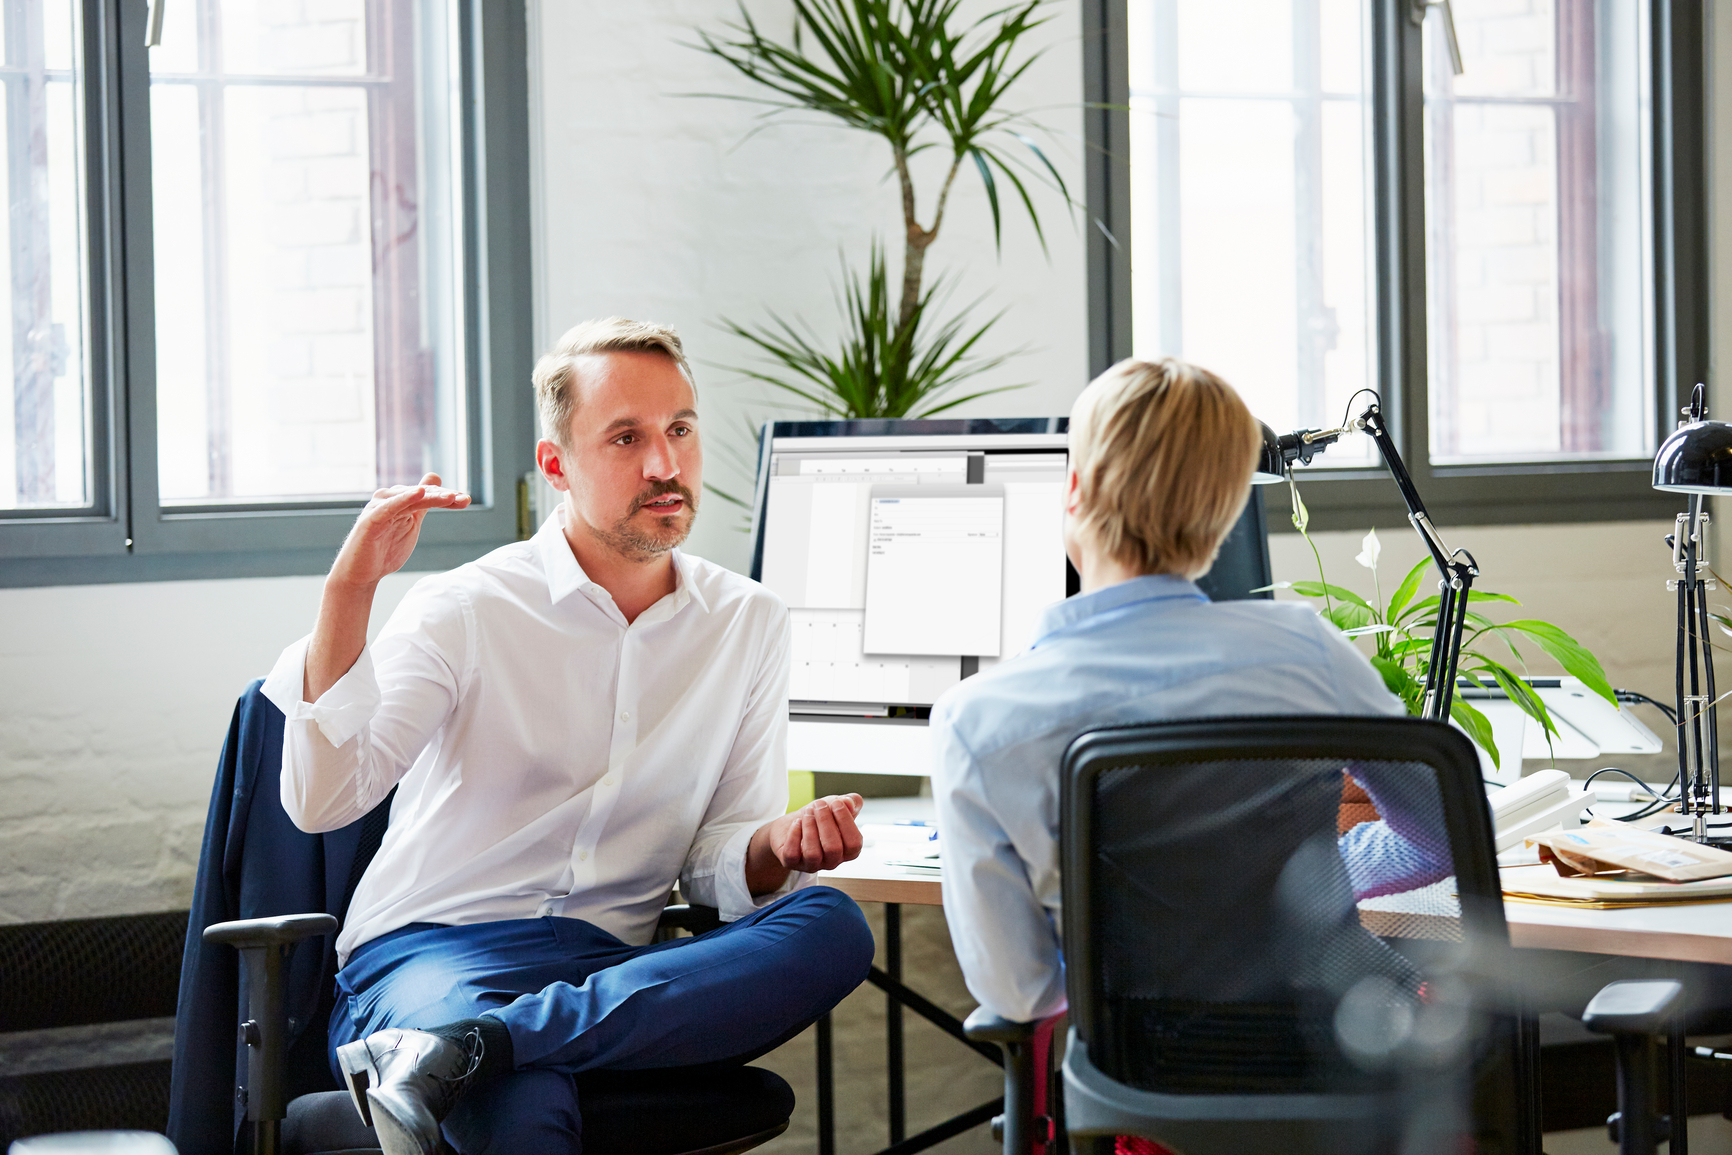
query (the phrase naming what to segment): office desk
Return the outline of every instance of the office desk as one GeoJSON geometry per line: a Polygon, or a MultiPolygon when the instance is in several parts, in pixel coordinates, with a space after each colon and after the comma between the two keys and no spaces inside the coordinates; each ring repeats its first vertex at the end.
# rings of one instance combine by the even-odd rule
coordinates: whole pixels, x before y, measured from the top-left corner
{"type": "MultiPolygon", "coordinates": [[[[1544,949],[1732,965],[1732,902],[1704,903],[1608,910],[1554,906],[1511,900],[1504,907],[1512,947],[1544,949]]],[[[926,873],[900,869],[862,859],[820,876],[822,881],[863,902],[940,905],[942,901],[942,879],[926,873]]]]}
{"type": "MultiPolygon", "coordinates": [[[[1681,961],[1732,964],[1732,902],[1608,910],[1553,906],[1508,900],[1504,908],[1512,946],[1681,961]]],[[[981,1122],[1002,1110],[999,1102],[984,1104],[913,1138],[903,1138],[901,1011],[907,1006],[961,1040],[960,1023],[901,984],[900,905],[940,905],[943,881],[934,873],[891,866],[869,851],[862,858],[820,876],[820,881],[843,891],[858,901],[886,904],[886,970],[874,968],[870,980],[888,995],[887,1023],[892,1150],[914,1152],[981,1122]]],[[[819,1055],[820,1153],[830,1155],[834,1152],[828,1019],[820,1024],[819,1055]]],[[[1531,1020],[1525,1020],[1524,1059],[1537,1071],[1539,1038],[1531,1020]]],[[[1538,1100],[1528,1106],[1534,1120],[1533,1150],[1538,1150],[1538,1100]]],[[[996,1061],[996,1056],[977,1046],[983,1055],[996,1061]]],[[[1529,1081],[1537,1097],[1536,1076],[1529,1081]]]]}
{"type": "MultiPolygon", "coordinates": [[[[860,903],[883,903],[885,919],[885,967],[872,966],[867,979],[886,993],[886,1041],[888,1145],[881,1154],[911,1155],[990,1120],[1003,1110],[1003,1098],[992,1099],[915,1135],[907,1136],[902,1012],[909,1009],[999,1067],[1003,1062],[999,1048],[967,1040],[961,1021],[903,983],[901,948],[901,905],[939,905],[942,900],[941,884],[935,873],[891,866],[883,860],[908,851],[908,843],[896,848],[869,844],[859,859],[817,876],[817,882],[843,891],[860,903]]],[[[833,1155],[835,1148],[832,1024],[828,1014],[817,1023],[818,1142],[820,1155],[833,1155]]],[[[889,821],[885,808],[873,799],[863,817],[866,821],[889,821]]]]}

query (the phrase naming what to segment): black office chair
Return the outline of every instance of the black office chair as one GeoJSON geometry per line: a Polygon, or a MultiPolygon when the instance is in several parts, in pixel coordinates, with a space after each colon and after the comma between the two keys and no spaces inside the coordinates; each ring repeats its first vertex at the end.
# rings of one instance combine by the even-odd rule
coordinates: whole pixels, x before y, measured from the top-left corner
{"type": "MultiPolygon", "coordinates": [[[[254,682],[238,701],[213,795],[189,929],[177,1016],[176,1109],[169,1128],[183,1155],[227,1155],[228,1149],[259,1155],[377,1152],[377,1142],[331,1074],[326,1058],[329,1019],[334,1001],[334,934],[387,829],[391,797],[353,825],[321,836],[296,831],[282,810],[278,790],[283,718],[254,682]],[[239,1028],[232,1074],[227,1040],[213,1063],[209,1044],[218,1029],[228,1041],[239,1028]],[[239,950],[242,966],[237,976],[225,946],[239,950]],[[237,1131],[228,1126],[229,1106],[237,1104],[237,1131]],[[213,991],[229,1001],[219,1010],[209,1004],[213,991]],[[216,1066],[228,1088],[211,1087],[216,1066]]],[[[794,1106],[794,1094],[782,1078],[759,1067],[590,1072],[578,1078],[585,1151],[591,1155],[729,1155],[760,1145],[785,1130],[794,1106]]],[[[721,925],[713,908],[672,904],[663,913],[658,934],[700,933],[721,925]]]]}
{"type": "MultiPolygon", "coordinates": [[[[585,1152],[654,1155],[733,1155],[764,1143],[785,1131],[795,1103],[792,1091],[779,1075],[759,1068],[743,1067],[725,1070],[680,1068],[624,1072],[591,1072],[577,1077],[585,1152]]],[[[357,1155],[378,1150],[374,1131],[361,1122],[346,1091],[332,1089],[286,1099],[284,1073],[288,1026],[283,984],[293,949],[307,939],[337,933],[338,919],[324,913],[234,921],[206,928],[204,940],[238,948],[247,977],[248,1007],[239,1035],[247,1046],[246,1115],[251,1155],[357,1155]]],[[[681,904],[665,908],[657,933],[664,937],[679,929],[700,933],[721,925],[714,908],[681,904]]]]}
{"type": "MultiPolygon", "coordinates": [[[[1082,734],[1067,750],[1061,772],[1061,855],[1070,1029],[1063,1065],[1063,1127],[1080,1148],[1116,1136],[1135,1136],[1189,1155],[1248,1149],[1327,1154],[1449,1148],[1470,1135],[1478,1151],[1538,1152],[1539,1122],[1517,1084],[1529,1078],[1514,1016],[1521,1002],[1504,962],[1508,941],[1478,760],[1469,741],[1446,726],[1406,719],[1299,716],[1179,721],[1082,734]],[[1397,803],[1383,818],[1408,838],[1381,859],[1345,863],[1336,842],[1344,768],[1397,803]],[[1355,901],[1355,889],[1376,876],[1390,893],[1355,901]]],[[[1034,1025],[1007,1023],[976,1012],[969,1033],[1007,1046],[1005,1152],[1023,1155],[1052,1131],[1053,1122],[1028,1118],[1025,1090],[1039,1073],[1015,1071],[1015,1050],[1034,1025]]],[[[1668,1012],[1650,1000],[1641,1013],[1600,1024],[1636,1036],[1668,1012]]]]}

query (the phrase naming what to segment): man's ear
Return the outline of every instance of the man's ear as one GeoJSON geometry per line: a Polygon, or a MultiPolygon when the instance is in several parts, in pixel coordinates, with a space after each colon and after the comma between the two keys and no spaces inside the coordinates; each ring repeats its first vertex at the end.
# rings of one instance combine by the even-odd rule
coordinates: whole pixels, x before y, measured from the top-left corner
{"type": "Polygon", "coordinates": [[[1080,505],[1080,479],[1074,466],[1067,465],[1064,499],[1064,509],[1067,514],[1074,517],[1078,512],[1080,505]]]}
{"type": "Polygon", "coordinates": [[[567,454],[556,443],[543,438],[537,443],[535,454],[538,468],[551,487],[560,492],[569,491],[570,483],[564,467],[567,454]]]}

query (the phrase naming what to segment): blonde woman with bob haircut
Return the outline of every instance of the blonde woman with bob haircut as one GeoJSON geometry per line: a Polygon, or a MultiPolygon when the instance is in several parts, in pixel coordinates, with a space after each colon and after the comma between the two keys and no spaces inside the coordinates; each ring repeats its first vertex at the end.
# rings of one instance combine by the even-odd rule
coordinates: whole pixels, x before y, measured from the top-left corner
{"type": "Polygon", "coordinates": [[[1103,726],[1236,714],[1403,714],[1403,708],[1365,658],[1305,604],[1259,600],[1212,603],[1197,585],[1246,503],[1261,431],[1231,386],[1203,368],[1169,359],[1120,362],[1087,386],[1072,407],[1063,542],[1081,578],[1079,594],[1047,609],[1030,650],[958,685],[933,707],[934,789],[942,834],[945,912],[968,987],[986,1010],[1013,1021],[1035,1021],[1065,1008],[1065,988],[1059,928],[1058,779],[1062,753],[1076,734],[1103,726]]]}

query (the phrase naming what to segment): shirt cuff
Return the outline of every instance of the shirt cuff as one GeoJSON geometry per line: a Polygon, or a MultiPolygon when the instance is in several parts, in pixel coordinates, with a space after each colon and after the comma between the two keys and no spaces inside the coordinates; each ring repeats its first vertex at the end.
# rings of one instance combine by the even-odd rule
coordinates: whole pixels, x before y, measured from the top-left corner
{"type": "Polygon", "coordinates": [[[334,748],[342,746],[359,733],[378,711],[381,699],[368,646],[364,648],[352,667],[314,703],[303,702],[306,656],[311,638],[310,634],[285,649],[265,681],[262,690],[263,695],[280,709],[288,721],[311,720],[334,748]]]}
{"type": "Polygon", "coordinates": [[[792,891],[811,884],[816,876],[803,872],[792,872],[782,886],[763,895],[752,896],[745,880],[745,856],[756,827],[743,826],[724,843],[717,856],[713,883],[719,918],[725,922],[733,921],[771,904],[792,891]]]}

